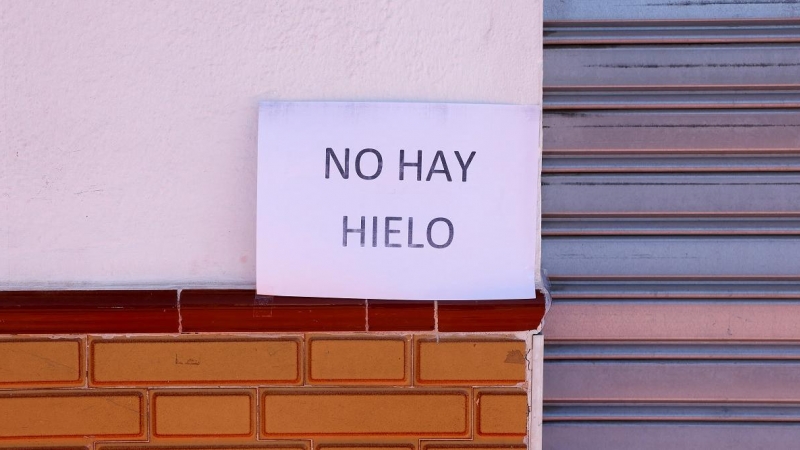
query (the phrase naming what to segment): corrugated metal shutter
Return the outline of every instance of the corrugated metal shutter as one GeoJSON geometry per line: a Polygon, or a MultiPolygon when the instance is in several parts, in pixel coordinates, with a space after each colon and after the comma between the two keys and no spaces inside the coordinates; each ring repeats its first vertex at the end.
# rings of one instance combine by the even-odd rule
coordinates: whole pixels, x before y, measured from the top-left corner
{"type": "Polygon", "coordinates": [[[553,304],[545,322],[544,449],[800,449],[800,0],[621,0],[614,2],[575,0],[545,0],[543,219],[543,265],[552,280],[553,304]]]}

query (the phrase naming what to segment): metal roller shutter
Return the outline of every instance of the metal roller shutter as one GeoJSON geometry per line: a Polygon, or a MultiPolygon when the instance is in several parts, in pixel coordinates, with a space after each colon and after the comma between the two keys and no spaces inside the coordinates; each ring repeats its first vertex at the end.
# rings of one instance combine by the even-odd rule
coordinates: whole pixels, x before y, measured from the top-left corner
{"type": "Polygon", "coordinates": [[[543,216],[543,264],[552,281],[553,304],[545,323],[544,449],[800,449],[800,0],[621,0],[615,3],[575,0],[545,0],[543,216]]]}

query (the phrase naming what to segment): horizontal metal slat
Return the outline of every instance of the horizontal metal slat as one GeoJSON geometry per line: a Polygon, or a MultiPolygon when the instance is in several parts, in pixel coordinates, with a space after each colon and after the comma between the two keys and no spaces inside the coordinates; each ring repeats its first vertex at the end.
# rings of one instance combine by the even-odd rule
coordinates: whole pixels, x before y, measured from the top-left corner
{"type": "Polygon", "coordinates": [[[705,214],[654,214],[630,213],[626,214],[545,214],[542,219],[542,236],[694,236],[749,235],[800,236],[800,213],[795,213],[705,214]]]}
{"type": "Polygon", "coordinates": [[[586,362],[566,361],[550,361],[544,363],[544,404],[556,402],[615,401],[654,401],[665,402],[688,401],[720,402],[743,401],[774,402],[800,401],[800,362],[796,361],[713,361],[599,361],[594,360],[586,362]]]}
{"type": "Polygon", "coordinates": [[[651,44],[730,43],[779,43],[800,42],[800,23],[791,20],[725,21],[715,20],[711,21],[650,21],[606,22],[547,22],[544,28],[544,46],[563,45],[651,44]]]}
{"type": "Polygon", "coordinates": [[[643,422],[615,423],[601,423],[583,422],[579,423],[559,422],[548,422],[546,411],[543,429],[543,449],[548,450],[620,450],[625,449],[648,450],[680,449],[695,450],[751,450],[758,449],[781,450],[796,450],[800,437],[800,426],[794,423],[775,424],[771,423],[734,423],[716,424],[708,423],[674,422],[658,424],[643,422]]]}
{"type": "Polygon", "coordinates": [[[605,236],[591,237],[551,237],[542,239],[542,266],[552,275],[592,276],[601,275],[760,275],[797,275],[800,271],[800,239],[789,236],[749,237],[650,237],[605,236]]]}
{"type": "Polygon", "coordinates": [[[613,111],[549,112],[544,115],[543,128],[544,157],[542,170],[544,174],[631,173],[748,172],[800,172],[800,110],[785,110],[695,111],[613,111]]]}
{"type": "Polygon", "coordinates": [[[795,159],[800,153],[800,109],[778,110],[734,110],[730,111],[706,110],[672,111],[596,111],[574,112],[546,112],[543,119],[543,145],[546,165],[555,156],[586,156],[598,157],[608,154],[619,158],[650,155],[661,158],[675,157],[688,166],[696,165],[692,157],[719,158],[721,166],[732,158],[765,155],[782,155],[795,159]]]}
{"type": "Polygon", "coordinates": [[[760,45],[744,45],[643,45],[596,47],[561,47],[545,49],[544,84],[546,89],[595,86],[600,87],[625,86],[645,87],[680,86],[759,86],[792,85],[800,83],[800,44],[782,44],[760,45]]]}
{"type": "Polygon", "coordinates": [[[800,276],[743,277],[739,276],[702,277],[698,276],[676,277],[663,276],[637,277],[628,276],[576,277],[550,276],[552,297],[559,302],[574,300],[616,300],[623,299],[646,300],[671,300],[680,299],[701,300],[718,299],[731,301],[761,299],[770,301],[785,300],[800,300],[800,276]]]}
{"type": "Polygon", "coordinates": [[[691,212],[705,213],[724,212],[786,212],[797,211],[800,204],[800,173],[759,173],[721,174],[709,173],[687,174],[609,174],[544,174],[542,178],[542,214],[583,213],[615,213],[638,212],[642,213],[691,212]]]}
{"type": "Polygon", "coordinates": [[[776,86],[769,89],[748,89],[741,87],[734,89],[682,89],[678,88],[642,90],[635,87],[625,88],[598,88],[588,89],[580,87],[559,89],[546,87],[543,96],[543,109],[548,110],[598,110],[609,109],[613,110],[670,109],[741,109],[764,108],[800,108],[800,86],[776,86]]]}
{"type": "Polygon", "coordinates": [[[713,0],[619,0],[610,5],[606,2],[578,0],[545,0],[544,5],[544,23],[551,22],[578,21],[685,20],[778,19],[792,17],[800,17],[800,2],[792,0],[729,0],[725,1],[713,0]]]}
{"type": "Polygon", "coordinates": [[[800,404],[794,403],[772,404],[737,404],[733,403],[707,404],[685,403],[681,404],[635,403],[607,403],[603,404],[581,403],[556,403],[546,402],[544,406],[544,420],[548,422],[563,421],[640,421],[653,422],[676,421],[705,422],[800,422],[800,404]]]}
{"type": "Polygon", "coordinates": [[[686,341],[690,340],[719,341],[800,341],[800,327],[797,320],[800,315],[800,301],[794,300],[771,301],[758,299],[725,301],[721,299],[707,301],[634,299],[626,298],[618,300],[582,300],[566,301],[554,299],[545,319],[543,330],[546,341],[633,340],[686,341]]]}
{"type": "Polygon", "coordinates": [[[734,151],[727,154],[705,156],[664,152],[663,156],[653,152],[642,155],[603,153],[597,156],[549,155],[544,158],[542,171],[546,174],[591,173],[679,173],[702,172],[800,172],[800,150],[796,155],[760,153],[738,154],[734,151]]]}
{"type": "MultiPolygon", "coordinates": [[[[544,351],[544,360],[550,362],[573,362],[585,364],[600,361],[604,362],[611,361],[618,363],[625,361],[651,362],[666,361],[676,362],[715,361],[790,361],[800,363],[800,345],[796,342],[664,342],[654,341],[644,342],[630,341],[559,341],[547,340],[544,351]]],[[[569,383],[564,383],[565,387],[569,388],[569,383]]],[[[558,377],[552,381],[558,381],[558,377]]]]}

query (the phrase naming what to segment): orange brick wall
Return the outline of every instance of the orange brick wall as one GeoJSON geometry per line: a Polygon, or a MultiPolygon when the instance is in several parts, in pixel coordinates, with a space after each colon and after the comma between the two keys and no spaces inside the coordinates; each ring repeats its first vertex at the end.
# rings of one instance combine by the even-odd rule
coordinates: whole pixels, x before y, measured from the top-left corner
{"type": "MultiPolygon", "coordinates": [[[[526,448],[528,436],[529,408],[532,336],[528,334],[369,333],[349,334],[295,334],[161,335],[155,336],[89,335],[54,337],[9,336],[0,340],[0,448],[95,448],[99,449],[170,448],[352,450],[394,450],[526,448]]],[[[531,393],[536,398],[538,378],[531,393]]]]}

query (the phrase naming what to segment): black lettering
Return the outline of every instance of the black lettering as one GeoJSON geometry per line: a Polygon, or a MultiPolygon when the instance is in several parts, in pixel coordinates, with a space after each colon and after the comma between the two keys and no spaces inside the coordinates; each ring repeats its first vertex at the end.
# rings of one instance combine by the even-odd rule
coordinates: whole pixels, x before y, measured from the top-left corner
{"type": "Polygon", "coordinates": [[[400,149],[400,154],[399,180],[404,180],[404,168],[407,166],[412,167],[416,167],[417,176],[416,177],[417,181],[421,181],[422,175],[422,169],[421,165],[422,161],[422,150],[417,150],[417,162],[413,163],[406,163],[404,160],[404,150],[400,149]]]}
{"type": "Polygon", "coordinates": [[[427,228],[427,240],[430,245],[435,248],[440,249],[448,247],[451,243],[453,239],[454,235],[454,230],[452,222],[445,218],[439,217],[430,221],[427,228]],[[436,222],[444,222],[447,224],[449,231],[448,240],[443,244],[437,244],[433,242],[432,235],[432,228],[436,222]]]}
{"type": "Polygon", "coordinates": [[[380,174],[382,170],[382,157],[380,153],[374,149],[367,148],[360,151],[357,155],[355,161],[355,167],[357,175],[361,178],[365,180],[371,180],[377,178],[380,174]],[[361,166],[360,162],[362,157],[366,153],[370,153],[374,154],[377,160],[377,166],[376,170],[374,174],[370,176],[365,176],[361,170],[361,166]]]}
{"type": "Polygon", "coordinates": [[[349,159],[350,149],[345,147],[344,164],[344,168],[340,163],[337,157],[332,148],[326,148],[325,176],[326,179],[328,179],[330,175],[330,165],[331,157],[343,179],[349,179],[349,159]]]}
{"type": "Polygon", "coordinates": [[[397,229],[391,229],[391,221],[399,221],[403,219],[400,217],[385,217],[385,247],[401,247],[401,245],[396,243],[390,243],[390,235],[394,233],[398,233],[401,231],[397,229]]]}
{"type": "Polygon", "coordinates": [[[413,217],[409,217],[408,222],[408,247],[413,248],[420,248],[424,247],[424,244],[414,244],[413,241],[413,217]]]}
{"type": "Polygon", "coordinates": [[[378,218],[377,216],[373,216],[372,221],[372,247],[377,247],[377,234],[378,218]]]}
{"type": "Polygon", "coordinates": [[[360,233],[360,246],[363,247],[365,246],[365,216],[361,216],[360,224],[361,228],[359,229],[354,229],[348,228],[348,216],[343,216],[343,247],[347,247],[348,243],[347,238],[348,233],[360,233]]]}
{"type": "Polygon", "coordinates": [[[430,181],[434,173],[443,173],[446,177],[448,182],[451,182],[452,180],[447,164],[445,160],[443,151],[439,150],[436,153],[430,169],[426,179],[426,181],[430,181]],[[443,169],[436,169],[437,161],[441,161],[443,169]]]}
{"type": "Polygon", "coordinates": [[[462,182],[467,182],[467,170],[473,159],[476,153],[475,150],[471,152],[465,164],[464,163],[459,152],[455,151],[456,157],[462,170],[462,182]]]}

